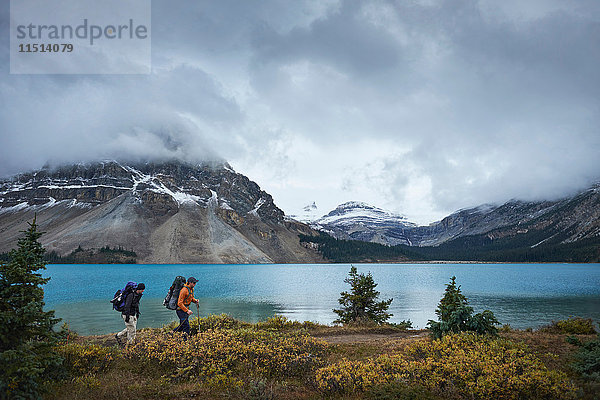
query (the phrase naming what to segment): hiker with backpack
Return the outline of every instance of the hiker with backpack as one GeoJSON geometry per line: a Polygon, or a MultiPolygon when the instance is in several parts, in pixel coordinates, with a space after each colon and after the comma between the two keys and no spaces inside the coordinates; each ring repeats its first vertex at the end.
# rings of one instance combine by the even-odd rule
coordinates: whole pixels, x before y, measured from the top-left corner
{"type": "Polygon", "coordinates": [[[180,325],[173,331],[183,332],[188,335],[190,332],[189,317],[193,312],[187,307],[193,302],[198,305],[199,301],[194,298],[194,287],[198,281],[195,277],[190,277],[185,285],[181,289],[178,296],[176,313],[180,321],[180,325]]]}
{"type": "Polygon", "coordinates": [[[123,344],[121,340],[123,336],[127,335],[127,344],[131,343],[135,340],[137,322],[140,314],[139,307],[139,303],[145,289],[145,284],[143,283],[136,284],[133,282],[128,282],[126,286],[122,291],[118,291],[113,302],[115,310],[122,312],[122,317],[125,323],[125,329],[116,334],[115,337],[120,346],[123,344]]]}

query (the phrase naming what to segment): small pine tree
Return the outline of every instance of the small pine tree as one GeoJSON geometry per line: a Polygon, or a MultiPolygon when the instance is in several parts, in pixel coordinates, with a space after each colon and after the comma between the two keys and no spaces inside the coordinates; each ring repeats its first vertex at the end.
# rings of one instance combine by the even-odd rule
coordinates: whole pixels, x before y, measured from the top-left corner
{"type": "Polygon", "coordinates": [[[393,299],[386,300],[377,302],[380,292],[375,290],[377,285],[374,281],[370,272],[366,275],[357,273],[357,267],[351,266],[349,277],[343,281],[351,285],[351,289],[350,293],[343,291],[338,301],[342,308],[332,310],[340,317],[333,322],[336,323],[367,322],[371,321],[381,325],[394,314],[386,313],[393,299]]]}
{"type": "Polygon", "coordinates": [[[439,320],[446,328],[448,332],[456,333],[467,330],[468,321],[473,312],[473,308],[468,305],[468,300],[461,292],[461,287],[456,285],[456,277],[453,276],[450,283],[446,287],[444,295],[435,311],[439,320]]]}
{"type": "Polygon", "coordinates": [[[489,310],[473,315],[474,309],[468,305],[468,300],[461,292],[461,287],[456,285],[456,278],[454,275],[448,285],[447,283],[444,295],[435,311],[438,316],[438,321],[429,320],[427,326],[433,337],[439,339],[444,335],[450,333],[457,333],[465,331],[472,331],[481,334],[497,334],[497,329],[495,325],[499,324],[493,313],[489,310]]]}
{"type": "Polygon", "coordinates": [[[41,384],[59,371],[62,360],[53,350],[58,336],[52,329],[59,320],[54,317],[54,311],[44,311],[44,290],[40,287],[48,282],[50,278],[44,278],[37,271],[45,268],[43,257],[45,250],[38,241],[42,233],[38,232],[35,217],[28,230],[24,231],[24,237],[18,240],[18,248],[10,252],[10,262],[0,264],[0,398],[40,398],[41,384]]]}

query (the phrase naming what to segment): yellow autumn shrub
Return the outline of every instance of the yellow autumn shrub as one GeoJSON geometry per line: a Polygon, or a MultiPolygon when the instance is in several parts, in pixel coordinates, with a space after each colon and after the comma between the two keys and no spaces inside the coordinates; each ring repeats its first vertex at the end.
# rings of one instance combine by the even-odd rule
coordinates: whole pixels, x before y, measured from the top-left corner
{"type": "Polygon", "coordinates": [[[264,321],[260,321],[254,324],[253,325],[254,329],[259,330],[268,330],[285,331],[289,330],[312,329],[316,328],[320,325],[314,322],[306,321],[302,322],[291,320],[284,316],[280,315],[276,315],[271,317],[264,321]]]}
{"type": "MultiPolygon", "coordinates": [[[[208,316],[200,318],[189,318],[190,332],[193,336],[199,332],[220,329],[235,329],[239,328],[250,327],[251,324],[238,320],[227,314],[209,314],[208,316]]],[[[174,321],[163,326],[162,330],[165,332],[170,332],[180,325],[179,321],[174,321]]]]}
{"type": "Polygon", "coordinates": [[[415,342],[407,347],[402,354],[383,355],[363,362],[343,360],[335,364],[316,370],[316,381],[319,388],[326,393],[363,391],[377,385],[399,382],[415,385],[428,389],[447,398],[494,399],[569,399],[574,398],[575,389],[564,373],[547,369],[539,359],[523,344],[517,344],[504,339],[485,337],[469,334],[446,335],[440,340],[415,342]]]}
{"type": "Polygon", "coordinates": [[[194,335],[199,332],[205,332],[210,330],[223,329],[233,329],[251,326],[248,323],[238,320],[227,314],[223,314],[217,315],[211,314],[202,318],[190,318],[190,331],[192,335],[194,335]]]}
{"type": "Polygon", "coordinates": [[[593,320],[591,318],[587,318],[575,317],[572,316],[567,319],[556,321],[552,321],[551,324],[540,329],[543,332],[551,333],[574,334],[594,335],[596,332],[593,320]]]}
{"type": "Polygon", "coordinates": [[[64,359],[63,364],[72,376],[82,376],[90,374],[95,374],[106,371],[120,355],[119,351],[114,348],[90,344],[67,343],[69,344],[62,344],[57,347],[57,351],[64,359]]]}
{"type": "Polygon", "coordinates": [[[248,377],[295,377],[304,376],[312,372],[323,363],[322,359],[326,349],[326,344],[300,332],[283,333],[245,328],[232,330],[228,329],[205,331],[183,340],[181,334],[156,331],[148,333],[142,340],[129,347],[125,354],[129,358],[142,361],[158,363],[173,379],[193,377],[216,383],[225,381],[229,387],[248,377]]]}

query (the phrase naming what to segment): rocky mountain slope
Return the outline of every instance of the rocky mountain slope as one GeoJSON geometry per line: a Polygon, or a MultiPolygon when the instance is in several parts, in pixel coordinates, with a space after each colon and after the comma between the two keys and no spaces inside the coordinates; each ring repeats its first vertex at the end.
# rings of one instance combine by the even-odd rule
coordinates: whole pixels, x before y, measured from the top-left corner
{"type": "Polygon", "coordinates": [[[460,239],[474,238],[470,244],[512,239],[515,244],[535,247],[545,243],[564,244],[600,237],[600,184],[594,186],[572,197],[556,201],[525,202],[519,201],[510,201],[501,205],[483,205],[475,208],[460,210],[437,222],[423,227],[409,222],[404,218],[362,203],[353,202],[343,204],[327,215],[311,224],[314,228],[322,230],[339,239],[353,239],[390,245],[403,244],[414,246],[435,246],[456,241],[460,239]]]}
{"type": "Polygon", "coordinates": [[[314,234],[313,230],[304,224],[284,219],[284,213],[275,205],[271,196],[246,177],[233,171],[226,163],[198,165],[176,162],[128,164],[110,161],[98,163],[81,164],[52,169],[47,168],[0,181],[0,252],[5,252],[14,247],[21,231],[36,213],[41,230],[47,232],[40,239],[47,249],[66,256],[80,247],[87,249],[107,246],[135,251],[139,263],[260,263],[315,262],[323,260],[317,253],[300,245],[297,233],[314,234]]]}
{"type": "Polygon", "coordinates": [[[411,241],[407,233],[418,226],[408,221],[405,217],[361,202],[348,202],[338,206],[338,207],[326,215],[318,219],[311,223],[311,227],[325,232],[338,239],[357,240],[378,243],[386,245],[394,245],[401,244],[412,245],[411,241]]]}

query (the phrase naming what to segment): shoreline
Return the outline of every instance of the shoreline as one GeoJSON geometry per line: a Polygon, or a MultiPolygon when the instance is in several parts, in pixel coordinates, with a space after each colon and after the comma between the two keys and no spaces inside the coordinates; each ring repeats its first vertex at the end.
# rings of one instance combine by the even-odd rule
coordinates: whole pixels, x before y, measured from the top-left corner
{"type": "Polygon", "coordinates": [[[509,265],[511,264],[518,265],[600,265],[600,263],[596,262],[587,263],[583,262],[569,262],[565,261],[545,262],[527,262],[487,261],[466,261],[436,260],[434,261],[402,261],[352,262],[294,263],[135,263],[131,264],[121,263],[48,263],[45,265],[162,265],[166,266],[175,265],[236,265],[240,266],[249,265],[262,265],[266,266],[273,265],[352,265],[416,265],[443,265],[448,264],[471,265],[481,265],[494,264],[509,265]]]}

